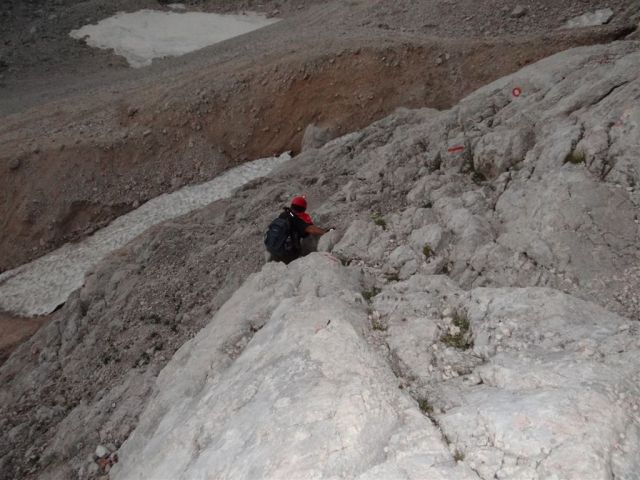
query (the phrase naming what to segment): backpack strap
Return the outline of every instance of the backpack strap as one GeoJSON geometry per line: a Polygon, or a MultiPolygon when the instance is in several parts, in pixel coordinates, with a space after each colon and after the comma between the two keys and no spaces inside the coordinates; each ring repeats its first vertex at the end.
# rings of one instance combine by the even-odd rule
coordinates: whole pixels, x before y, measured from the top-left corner
{"type": "Polygon", "coordinates": [[[287,219],[289,222],[291,227],[293,228],[292,221],[295,217],[295,215],[290,208],[286,207],[284,207],[284,211],[289,215],[287,215],[287,219]]]}
{"type": "Polygon", "coordinates": [[[284,206],[284,210],[287,214],[287,220],[289,224],[290,235],[292,239],[295,250],[300,251],[300,237],[298,233],[293,224],[293,221],[296,217],[290,208],[284,206]]]}

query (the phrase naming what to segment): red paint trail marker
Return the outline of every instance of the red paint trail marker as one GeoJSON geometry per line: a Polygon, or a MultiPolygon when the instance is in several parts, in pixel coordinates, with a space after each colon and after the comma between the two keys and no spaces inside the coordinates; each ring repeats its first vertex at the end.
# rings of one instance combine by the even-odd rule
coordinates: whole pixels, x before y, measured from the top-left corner
{"type": "Polygon", "coordinates": [[[512,95],[515,97],[519,97],[522,93],[522,89],[519,87],[515,87],[512,91],[512,95]]]}
{"type": "Polygon", "coordinates": [[[453,146],[455,147],[450,147],[448,150],[449,153],[458,153],[464,151],[464,146],[453,146]]]}

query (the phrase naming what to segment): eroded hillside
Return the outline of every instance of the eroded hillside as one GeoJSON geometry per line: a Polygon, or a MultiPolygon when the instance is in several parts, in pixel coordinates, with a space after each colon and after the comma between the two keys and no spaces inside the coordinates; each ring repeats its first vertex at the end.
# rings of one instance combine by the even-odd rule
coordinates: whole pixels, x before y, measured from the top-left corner
{"type": "Polygon", "coordinates": [[[569,478],[634,478],[637,466],[640,338],[637,326],[640,284],[638,199],[640,120],[639,43],[621,42],[563,52],[478,90],[450,110],[402,110],[359,131],[303,153],[269,177],[242,188],[233,197],[148,232],[104,262],[47,325],[2,366],[3,472],[19,476],[31,471],[46,479],[96,475],[99,466],[87,458],[99,443],[119,451],[114,478],[146,478],[169,471],[177,478],[191,478],[207,471],[221,478],[308,476],[357,478],[546,478],[553,474],[569,478]],[[284,202],[297,192],[307,192],[318,223],[338,225],[338,232],[320,242],[325,254],[315,254],[289,266],[269,264],[232,295],[263,264],[261,242],[264,226],[284,202]]]}
{"type": "MultiPolygon", "coordinates": [[[[61,2],[4,2],[0,8],[4,44],[0,46],[0,219],[0,299],[11,313],[0,312],[0,383],[0,478],[93,479],[109,474],[111,478],[250,478],[637,479],[640,442],[640,210],[640,44],[636,42],[639,2],[530,2],[526,7],[510,1],[192,1],[185,8],[210,12],[258,11],[284,20],[241,37],[135,71],[110,52],[94,50],[68,37],[68,30],[123,10],[170,7],[145,0],[61,2]],[[266,225],[293,195],[306,193],[316,223],[338,227],[320,242],[319,251],[288,266],[264,263],[262,240],[266,225]],[[161,194],[216,178],[233,166],[288,150],[297,155],[266,177],[251,181],[231,195],[231,182],[209,195],[221,199],[188,214],[161,194]],[[89,262],[68,244],[45,272],[28,262],[69,242],[84,239],[109,224],[92,238],[103,250],[89,262]],[[600,26],[566,28],[570,19],[606,6],[600,26]],[[114,241],[128,211],[141,220],[114,241]],[[45,296],[23,286],[36,275],[39,289],[51,287],[45,296]],[[169,212],[153,211],[151,198],[169,212]],[[19,318],[55,310],[49,317],[19,318]]],[[[264,174],[259,167],[240,182],[264,174]]]]}
{"type": "MultiPolygon", "coordinates": [[[[9,270],[69,242],[81,239],[149,199],[183,186],[211,179],[234,164],[291,150],[298,153],[306,127],[314,123],[337,135],[355,131],[401,107],[447,108],[475,89],[539,59],[574,46],[607,42],[625,37],[634,30],[637,11],[622,1],[608,25],[581,29],[560,29],[561,19],[588,7],[559,7],[554,4],[531,6],[526,15],[511,17],[510,5],[489,5],[490,16],[482,14],[475,3],[419,2],[332,2],[302,10],[285,8],[286,18],[277,24],[179,58],[163,60],[142,71],[109,67],[104,53],[78,53],[77,74],[58,78],[52,73],[28,74],[47,81],[33,86],[25,78],[6,89],[0,107],[7,112],[0,128],[0,164],[5,173],[0,178],[0,214],[3,226],[0,241],[0,271],[9,270]],[[461,11],[470,13],[459,19],[461,11]]],[[[213,2],[206,8],[226,12],[229,6],[213,2]]],[[[77,29],[81,13],[68,13],[77,29]]],[[[136,2],[109,6],[131,10],[136,2]]]]}

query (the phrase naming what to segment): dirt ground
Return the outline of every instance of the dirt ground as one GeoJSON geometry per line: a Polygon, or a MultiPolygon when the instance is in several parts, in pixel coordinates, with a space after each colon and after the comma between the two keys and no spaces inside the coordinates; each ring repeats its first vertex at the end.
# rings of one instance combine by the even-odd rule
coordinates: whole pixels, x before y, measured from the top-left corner
{"type": "MultiPolygon", "coordinates": [[[[468,38],[473,37],[494,37],[506,34],[520,36],[551,31],[563,25],[569,18],[606,6],[616,11],[613,24],[622,24],[627,20],[633,3],[626,0],[614,0],[607,2],[595,0],[575,0],[560,2],[537,0],[526,2],[524,15],[513,15],[515,8],[521,4],[513,0],[430,0],[417,2],[412,0],[327,2],[316,0],[191,0],[184,3],[191,9],[224,13],[248,10],[263,12],[271,16],[296,19],[288,28],[293,38],[299,37],[301,30],[318,25],[309,24],[315,19],[322,20],[322,31],[317,33],[335,38],[359,30],[375,34],[376,30],[442,37],[468,38]],[[337,9],[338,15],[329,14],[337,9]]],[[[93,49],[69,37],[69,31],[110,16],[119,11],[133,11],[143,8],[164,8],[169,1],[141,0],[54,0],[5,0],[0,6],[0,29],[3,33],[0,45],[0,84],[12,91],[34,96],[39,99],[46,98],[47,92],[67,88],[88,75],[94,81],[101,77],[105,85],[119,79],[117,73],[126,75],[129,70],[123,59],[101,50],[93,49]]],[[[24,105],[24,100],[20,98],[16,108],[24,105]]]]}
{"type": "Polygon", "coordinates": [[[46,316],[30,318],[18,317],[6,313],[0,312],[0,365],[2,365],[14,350],[19,345],[29,338],[43,325],[52,317],[46,316]]]}

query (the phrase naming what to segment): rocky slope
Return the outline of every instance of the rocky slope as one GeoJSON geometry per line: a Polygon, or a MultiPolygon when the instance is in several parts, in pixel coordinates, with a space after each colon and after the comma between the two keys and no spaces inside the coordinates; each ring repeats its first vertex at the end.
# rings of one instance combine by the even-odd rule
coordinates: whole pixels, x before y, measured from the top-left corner
{"type": "Polygon", "coordinates": [[[110,465],[94,463],[91,454],[99,442],[119,452],[112,478],[148,478],[171,472],[172,478],[193,478],[208,472],[219,478],[514,478],[637,479],[640,439],[640,337],[639,158],[640,146],[640,43],[618,42],[610,45],[581,48],[558,54],[478,90],[450,110],[401,110],[364,129],[303,153],[269,177],[245,186],[233,197],[149,231],[102,263],[46,326],[13,354],[1,369],[0,460],[2,477],[89,478],[110,465]],[[262,265],[261,238],[265,225],[289,196],[306,191],[318,222],[341,227],[320,242],[321,251],[288,266],[269,264],[250,277],[262,265]]]}
{"type": "MultiPolygon", "coordinates": [[[[574,46],[606,42],[625,37],[634,28],[639,8],[621,0],[610,3],[615,15],[606,26],[580,29],[559,29],[566,18],[603,5],[598,0],[563,5],[546,0],[532,3],[524,15],[511,17],[516,1],[414,2],[410,1],[342,2],[304,2],[300,11],[290,2],[261,2],[268,13],[280,8],[285,19],[274,25],[179,58],[163,60],[139,71],[120,66],[109,52],[95,51],[65,36],[64,29],[78,28],[83,22],[107,16],[115,10],[151,7],[154,1],[131,0],[108,3],[93,1],[43,5],[37,14],[39,2],[20,3],[13,10],[25,9],[7,29],[9,49],[15,68],[0,96],[0,171],[0,218],[0,271],[9,270],[67,243],[84,237],[147,200],[189,184],[209,180],[235,164],[291,150],[298,152],[306,127],[313,122],[340,135],[361,128],[401,107],[448,108],[477,88],[544,57],[574,46]],[[41,54],[57,61],[38,61],[26,66],[41,54]],[[42,21],[45,15],[61,15],[59,21],[42,21]],[[32,24],[43,31],[34,35],[26,34],[32,24]]],[[[236,2],[198,2],[193,8],[228,12],[236,2]]]]}
{"type": "Polygon", "coordinates": [[[367,135],[340,141],[332,148],[354,148],[352,181],[320,207],[330,213],[381,210],[373,219],[350,219],[344,236],[321,242],[336,256],[314,255],[289,268],[269,265],[249,281],[212,319],[206,329],[180,350],[158,378],[156,394],[131,437],[121,449],[115,478],[139,478],[168,471],[173,478],[190,478],[212,472],[217,478],[514,478],[638,479],[640,435],[640,338],[638,302],[640,260],[638,206],[640,119],[637,68],[640,64],[639,44],[618,44],[611,47],[576,50],[551,58],[475,93],[450,112],[413,112],[414,125],[377,126],[388,135],[382,144],[358,153],[367,135]],[[224,343],[250,327],[252,332],[231,355],[224,343]],[[447,147],[464,146],[463,153],[450,154],[447,147]],[[392,190],[388,204],[381,203],[385,190],[392,190]],[[388,363],[369,357],[377,351],[388,363]],[[433,422],[424,425],[420,410],[433,422]]]}

